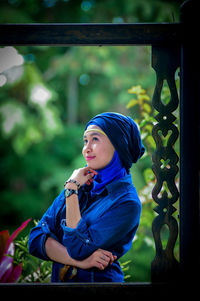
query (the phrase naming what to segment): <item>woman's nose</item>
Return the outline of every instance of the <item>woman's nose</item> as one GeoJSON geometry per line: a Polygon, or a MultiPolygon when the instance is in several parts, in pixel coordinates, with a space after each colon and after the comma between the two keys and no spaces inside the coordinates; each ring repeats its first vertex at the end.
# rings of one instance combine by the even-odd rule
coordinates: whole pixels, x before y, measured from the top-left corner
{"type": "Polygon", "coordinates": [[[89,141],[85,147],[85,151],[88,152],[86,153],[91,152],[92,148],[92,146],[90,142],[89,141]]]}

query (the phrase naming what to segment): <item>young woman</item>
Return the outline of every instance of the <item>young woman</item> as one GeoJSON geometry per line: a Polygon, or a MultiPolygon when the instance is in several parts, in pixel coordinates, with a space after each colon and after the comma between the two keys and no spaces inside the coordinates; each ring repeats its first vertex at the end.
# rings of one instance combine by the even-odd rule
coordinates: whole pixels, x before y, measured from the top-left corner
{"type": "Polygon", "coordinates": [[[52,282],[123,282],[123,276],[118,259],[130,249],[133,238],[139,225],[141,206],[137,193],[133,185],[129,169],[143,155],[144,151],[137,125],[131,118],[117,113],[103,113],[94,117],[86,126],[83,138],[84,144],[82,153],[87,163],[86,167],[75,170],[65,184],[65,188],[43,216],[38,225],[31,230],[29,241],[29,250],[32,255],[47,260],[53,260],[52,277],[52,282]]]}

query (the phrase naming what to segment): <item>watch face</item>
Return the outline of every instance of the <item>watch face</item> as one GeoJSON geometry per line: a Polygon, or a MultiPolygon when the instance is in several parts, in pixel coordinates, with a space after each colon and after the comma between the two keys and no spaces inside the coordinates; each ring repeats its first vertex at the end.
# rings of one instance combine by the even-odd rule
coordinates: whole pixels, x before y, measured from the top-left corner
{"type": "Polygon", "coordinates": [[[68,189],[66,189],[65,192],[65,197],[69,197],[71,193],[72,192],[68,189]]]}
{"type": "Polygon", "coordinates": [[[64,193],[65,198],[66,198],[72,195],[73,194],[77,194],[78,196],[78,191],[76,190],[70,189],[66,189],[64,193]]]}

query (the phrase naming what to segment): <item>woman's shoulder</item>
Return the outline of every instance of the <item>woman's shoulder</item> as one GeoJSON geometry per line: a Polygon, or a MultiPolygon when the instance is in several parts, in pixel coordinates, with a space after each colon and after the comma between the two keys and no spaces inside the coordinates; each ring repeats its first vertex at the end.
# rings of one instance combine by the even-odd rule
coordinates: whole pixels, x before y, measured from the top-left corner
{"type": "Polygon", "coordinates": [[[123,184],[118,183],[118,191],[113,191],[112,195],[111,197],[113,202],[111,207],[113,210],[117,210],[118,213],[119,211],[120,216],[124,216],[125,215],[129,221],[134,221],[135,223],[135,218],[138,220],[140,216],[142,208],[141,203],[134,185],[125,181],[123,184]]]}
{"type": "Polygon", "coordinates": [[[129,206],[134,208],[136,207],[141,208],[141,203],[139,197],[135,188],[132,184],[132,186],[130,185],[126,191],[126,189],[120,190],[122,191],[118,194],[117,203],[125,205],[123,204],[125,204],[129,206]]]}
{"type": "Polygon", "coordinates": [[[111,183],[111,184],[107,186],[108,192],[112,194],[114,198],[118,197],[127,198],[133,199],[137,201],[139,200],[137,192],[132,182],[132,179],[130,174],[126,176],[111,183]]]}
{"type": "Polygon", "coordinates": [[[128,210],[131,212],[135,211],[140,212],[141,210],[141,203],[138,196],[137,192],[132,182],[131,176],[128,175],[128,177],[126,176],[112,183],[113,184],[106,188],[108,188],[108,197],[110,201],[110,204],[112,208],[121,208],[123,210],[128,210]]]}

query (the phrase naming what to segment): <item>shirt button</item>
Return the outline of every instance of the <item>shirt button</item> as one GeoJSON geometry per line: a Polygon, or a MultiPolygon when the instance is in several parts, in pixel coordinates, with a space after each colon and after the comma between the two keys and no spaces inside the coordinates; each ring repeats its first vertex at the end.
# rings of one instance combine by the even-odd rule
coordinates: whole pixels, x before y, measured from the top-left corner
{"type": "Polygon", "coordinates": [[[44,222],[42,222],[42,226],[45,226],[46,223],[44,222]]]}
{"type": "Polygon", "coordinates": [[[88,244],[90,242],[89,239],[87,239],[84,241],[88,244]]]}

